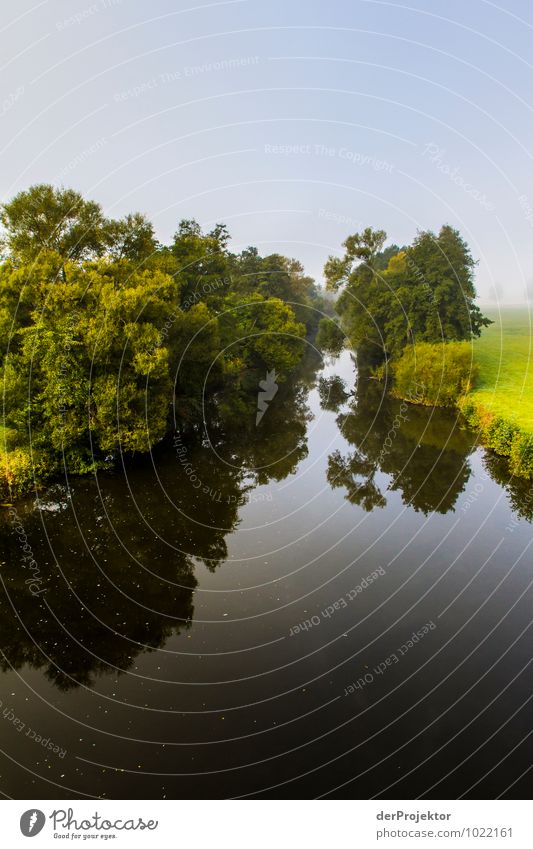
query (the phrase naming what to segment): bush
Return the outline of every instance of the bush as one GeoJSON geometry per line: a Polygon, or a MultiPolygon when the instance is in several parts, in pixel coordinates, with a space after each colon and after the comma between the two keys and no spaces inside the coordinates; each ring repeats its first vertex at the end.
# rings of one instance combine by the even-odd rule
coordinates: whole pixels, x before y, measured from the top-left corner
{"type": "Polygon", "coordinates": [[[509,455],[512,445],[516,438],[520,436],[520,430],[512,421],[504,419],[500,416],[496,416],[483,426],[481,426],[482,437],[484,445],[499,454],[505,455],[509,455]]]}
{"type": "Polygon", "coordinates": [[[509,464],[512,474],[530,479],[533,478],[533,435],[518,431],[515,435],[512,442],[509,457],[509,464]]]}
{"type": "Polygon", "coordinates": [[[0,471],[0,497],[4,498],[17,497],[34,488],[40,479],[50,475],[57,471],[47,455],[37,450],[32,453],[26,448],[17,448],[6,453],[1,452],[0,471]]]}
{"type": "Polygon", "coordinates": [[[392,361],[391,366],[394,377],[393,394],[406,400],[428,405],[443,406],[455,406],[461,397],[470,390],[477,375],[477,366],[473,363],[471,345],[467,342],[449,342],[447,343],[420,343],[405,349],[399,358],[392,361]]]}
{"type": "Polygon", "coordinates": [[[525,432],[511,419],[507,419],[500,415],[495,415],[478,403],[467,397],[458,404],[469,425],[479,431],[483,445],[497,454],[509,458],[509,470],[514,475],[528,479],[533,479],[533,434],[525,432]]]}

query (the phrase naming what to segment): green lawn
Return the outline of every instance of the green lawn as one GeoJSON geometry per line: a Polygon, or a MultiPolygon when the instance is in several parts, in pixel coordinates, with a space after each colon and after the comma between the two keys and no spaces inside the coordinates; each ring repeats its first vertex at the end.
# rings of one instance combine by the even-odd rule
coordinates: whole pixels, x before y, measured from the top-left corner
{"type": "Polygon", "coordinates": [[[513,420],[526,431],[533,431],[533,310],[530,314],[526,307],[522,308],[501,308],[500,313],[489,309],[483,312],[496,323],[484,329],[481,338],[474,341],[474,356],[481,369],[475,390],[471,394],[473,400],[481,404],[487,410],[513,420]]]}

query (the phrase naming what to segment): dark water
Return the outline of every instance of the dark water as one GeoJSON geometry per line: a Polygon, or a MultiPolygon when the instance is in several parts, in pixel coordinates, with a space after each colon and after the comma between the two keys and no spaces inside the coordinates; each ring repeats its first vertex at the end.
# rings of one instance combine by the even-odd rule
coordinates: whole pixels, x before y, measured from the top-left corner
{"type": "Polygon", "coordinates": [[[392,798],[523,797],[530,795],[532,754],[531,589],[532,499],[528,485],[510,481],[504,464],[475,446],[475,438],[452,414],[386,400],[379,384],[357,374],[349,353],[330,364],[308,361],[297,384],[280,387],[257,428],[254,416],[218,398],[221,415],[208,426],[203,446],[185,442],[157,450],[152,460],[94,478],[70,478],[16,507],[39,573],[24,569],[20,544],[6,514],[2,531],[0,789],[14,798],[198,798],[243,796],[392,798]],[[37,598],[25,582],[36,576],[37,598]]]}

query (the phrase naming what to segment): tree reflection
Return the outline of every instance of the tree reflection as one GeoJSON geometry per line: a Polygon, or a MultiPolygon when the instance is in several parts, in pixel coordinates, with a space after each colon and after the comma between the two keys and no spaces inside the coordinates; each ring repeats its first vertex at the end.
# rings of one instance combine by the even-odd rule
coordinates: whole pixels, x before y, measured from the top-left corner
{"type": "Polygon", "coordinates": [[[378,465],[357,451],[343,457],[340,451],[336,450],[329,456],[328,461],[327,477],[328,481],[333,488],[342,487],[347,490],[346,498],[350,503],[360,506],[368,512],[377,507],[382,507],[386,506],[386,500],[375,481],[375,475],[379,468],[378,465]]]}
{"type": "Polygon", "coordinates": [[[218,417],[210,420],[208,428],[209,440],[224,461],[245,470],[247,479],[254,485],[264,485],[270,480],[279,481],[294,473],[301,461],[308,456],[307,426],[311,416],[307,403],[309,384],[303,380],[280,384],[260,422],[256,424],[257,403],[259,382],[263,376],[255,373],[251,378],[256,391],[228,390],[218,398],[218,417]]]}
{"type": "Polygon", "coordinates": [[[23,563],[19,540],[6,516],[0,537],[3,548],[0,600],[0,642],[3,652],[0,669],[20,669],[25,665],[41,670],[60,689],[67,690],[82,684],[91,687],[102,674],[119,674],[134,669],[140,655],[162,647],[169,638],[189,629],[194,613],[195,568],[201,563],[213,571],[228,558],[226,537],[238,526],[240,508],[250,490],[271,480],[280,480],[293,473],[307,453],[307,391],[315,376],[316,362],[293,383],[281,385],[258,428],[255,424],[257,393],[237,393],[212,406],[203,441],[178,434],[172,442],[155,450],[154,455],[126,463],[120,473],[99,472],[96,478],[71,478],[70,489],[56,483],[37,500],[16,505],[39,572],[39,595],[33,596],[26,582],[33,575],[23,563]],[[240,429],[235,433],[231,419],[240,415],[240,429]]]}
{"type": "Polygon", "coordinates": [[[490,475],[505,491],[512,509],[516,514],[518,519],[524,519],[533,523],[533,481],[514,476],[510,473],[507,459],[499,456],[487,450],[484,457],[484,466],[490,475]]]}
{"type": "Polygon", "coordinates": [[[368,372],[361,372],[358,377],[353,398],[346,415],[338,415],[337,423],[343,436],[356,449],[344,456],[338,449],[328,459],[327,479],[332,487],[343,487],[346,491],[346,499],[367,511],[387,505],[385,491],[397,491],[401,493],[403,502],[426,514],[434,511],[445,513],[453,509],[459,495],[464,489],[471,472],[468,457],[474,446],[473,436],[461,427],[456,417],[444,410],[405,404],[388,396],[382,384],[370,378],[368,372]],[[389,482],[377,479],[380,472],[390,476],[389,482]]]}
{"type": "Polygon", "coordinates": [[[346,388],[345,382],[339,375],[335,375],[328,377],[320,377],[318,384],[318,389],[321,407],[325,410],[336,412],[345,404],[350,396],[346,388]]]}

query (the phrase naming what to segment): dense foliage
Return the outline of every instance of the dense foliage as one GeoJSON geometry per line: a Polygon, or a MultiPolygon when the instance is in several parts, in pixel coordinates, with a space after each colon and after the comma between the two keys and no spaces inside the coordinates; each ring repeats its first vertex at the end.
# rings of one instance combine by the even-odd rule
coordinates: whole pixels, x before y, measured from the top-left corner
{"type": "Polygon", "coordinates": [[[481,314],[475,303],[476,294],[473,277],[475,264],[467,245],[455,229],[445,224],[437,236],[429,231],[419,233],[412,245],[400,249],[395,245],[384,249],[386,232],[369,228],[346,238],[343,246],[345,250],[343,257],[330,257],[324,269],[329,288],[341,291],[336,305],[343,327],[353,346],[361,354],[367,353],[376,361],[399,354],[407,344],[469,340],[480,334],[482,328],[491,322],[481,314]]]}
{"type": "Polygon", "coordinates": [[[322,303],[314,284],[296,261],[277,255],[261,257],[254,247],[235,255],[228,249],[229,235],[222,224],[205,234],[195,221],[182,220],[170,246],[157,243],[151,223],[137,212],[118,221],[106,219],[100,206],[73,191],[44,185],[31,187],[3,206],[0,216],[4,229],[0,275],[0,329],[4,419],[4,489],[13,494],[64,465],[72,472],[81,472],[110,460],[121,452],[146,452],[172,430],[201,428],[203,406],[231,393],[235,399],[255,391],[266,372],[274,372],[281,383],[302,358],[305,336],[316,331],[322,303]]]}
{"type": "Polygon", "coordinates": [[[415,346],[407,346],[398,358],[393,361],[394,386],[393,393],[402,398],[429,405],[452,406],[471,389],[477,373],[477,368],[472,359],[471,346],[465,342],[450,342],[442,344],[432,344],[422,342],[415,346]]]}
{"type": "Polygon", "coordinates": [[[508,458],[510,474],[529,479],[533,479],[533,434],[518,425],[512,419],[494,413],[486,408],[475,397],[467,396],[460,404],[461,410],[469,424],[479,430],[483,444],[499,455],[508,458]]]}

